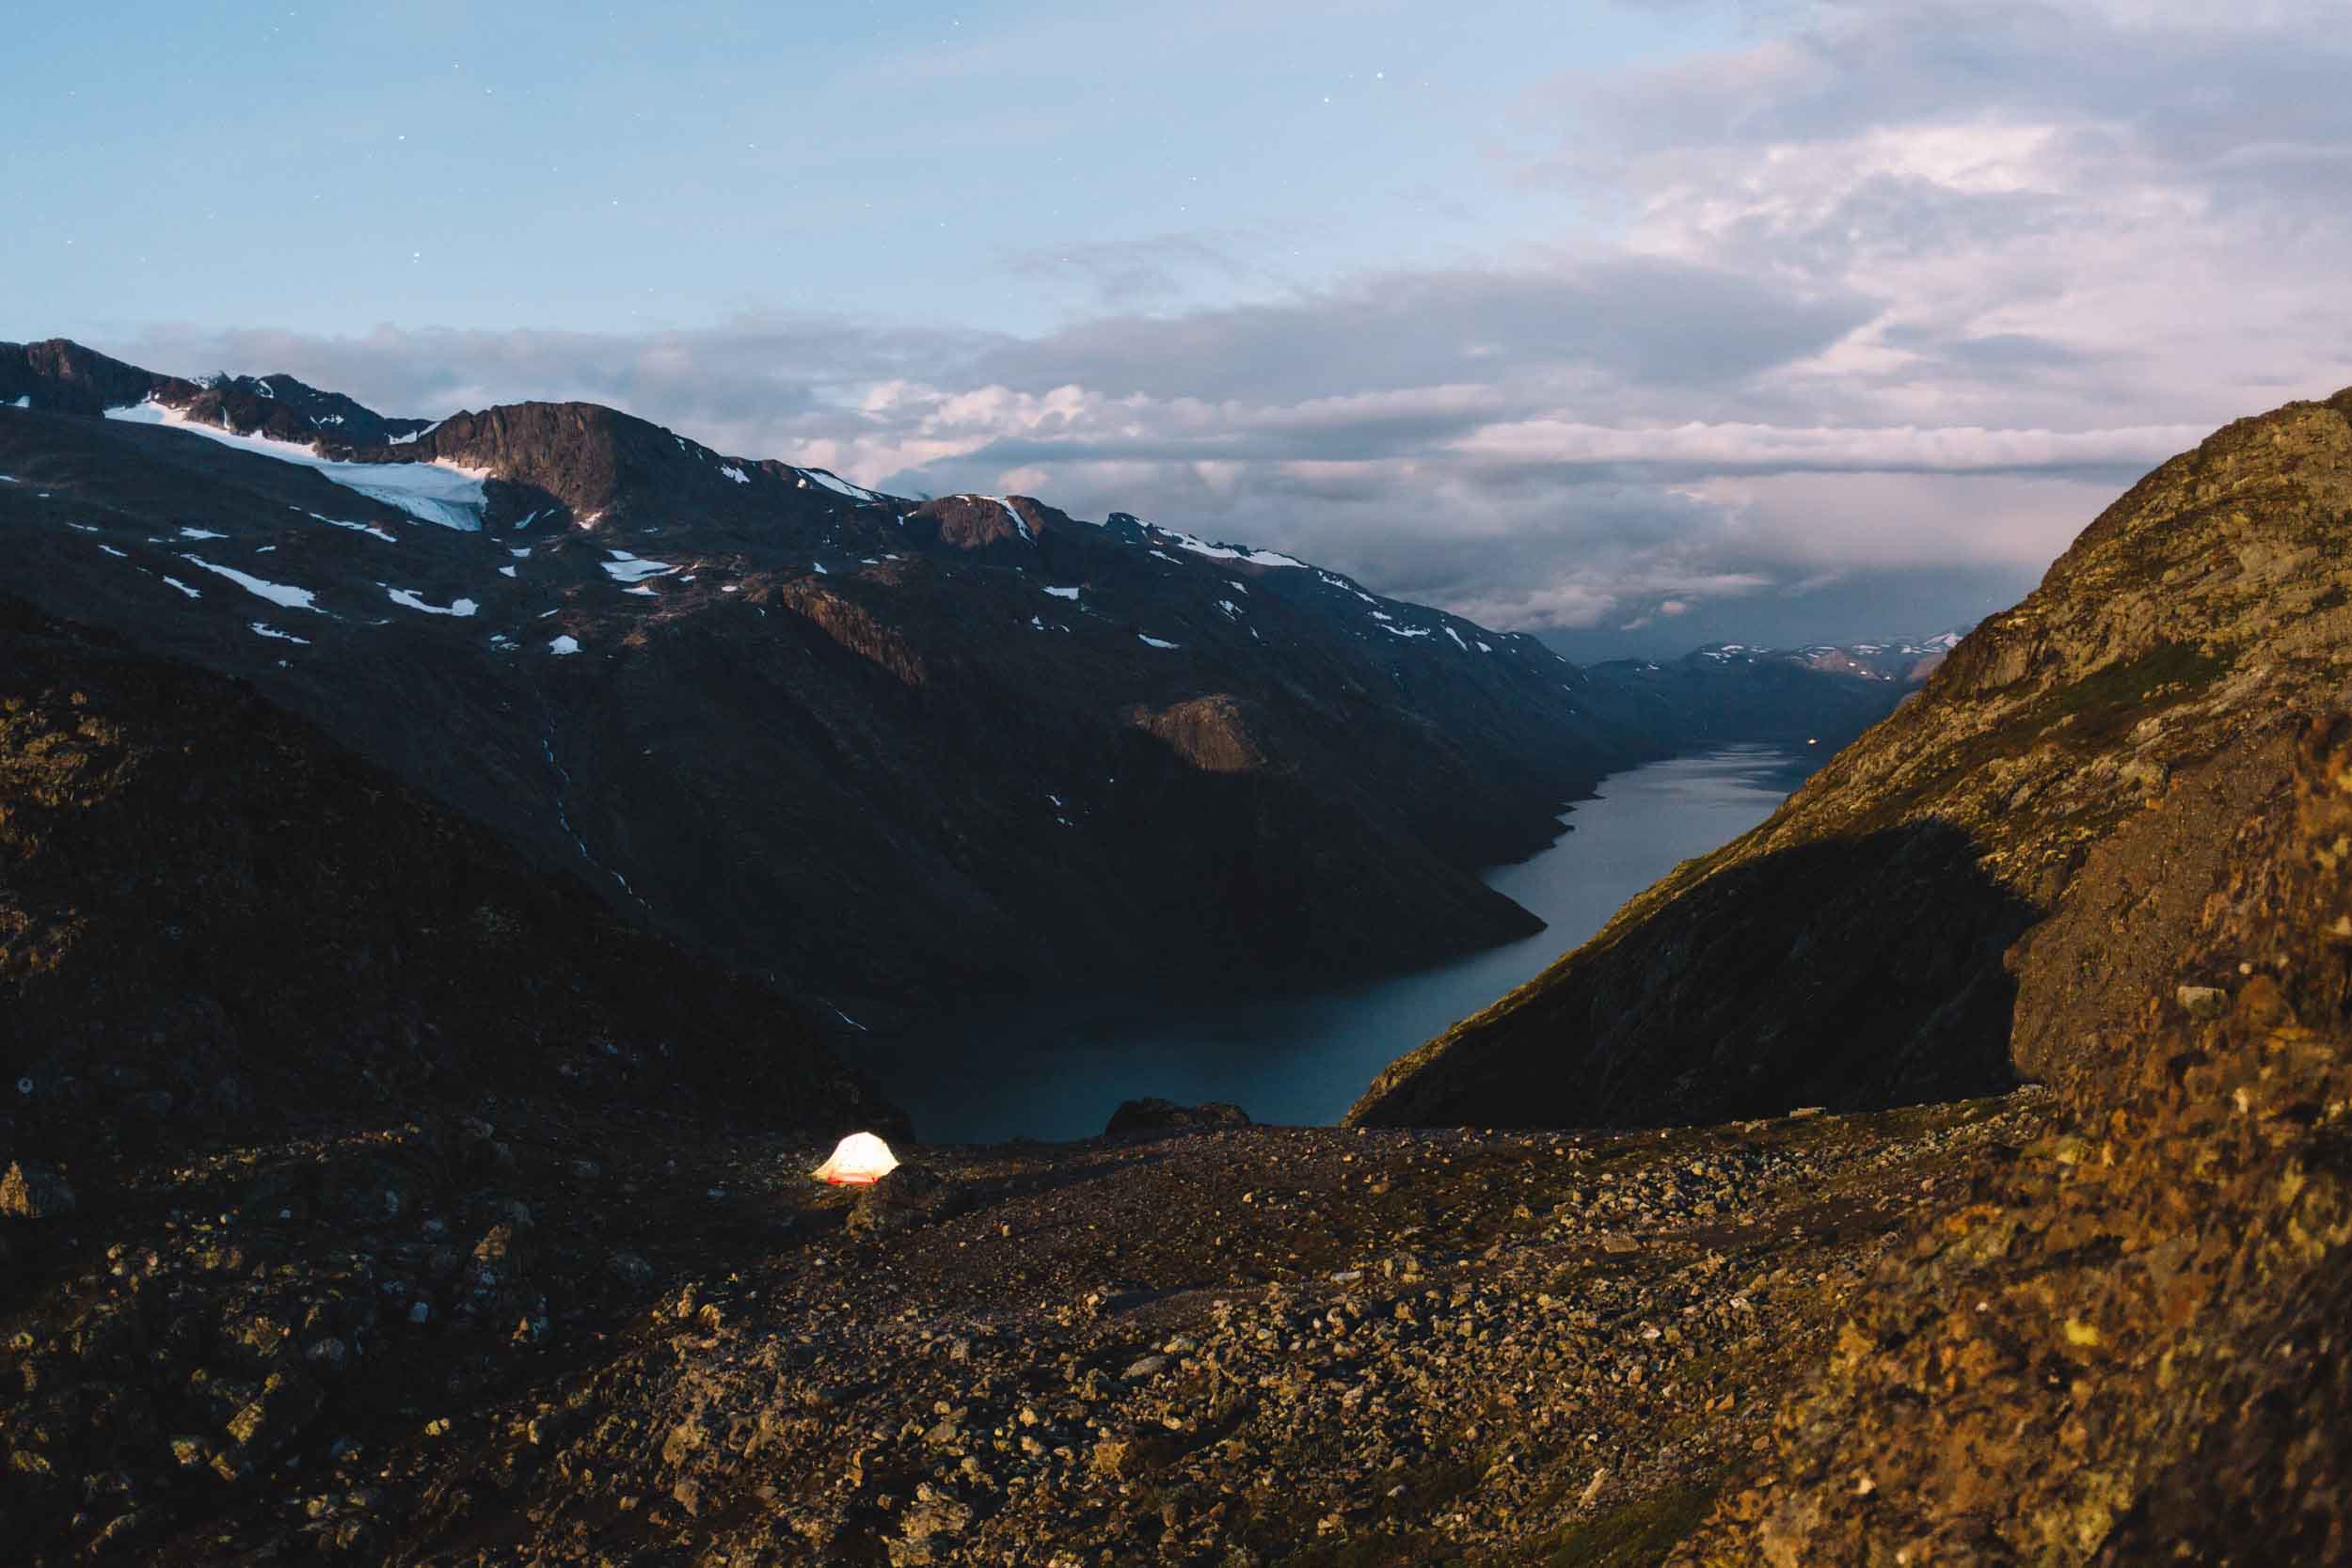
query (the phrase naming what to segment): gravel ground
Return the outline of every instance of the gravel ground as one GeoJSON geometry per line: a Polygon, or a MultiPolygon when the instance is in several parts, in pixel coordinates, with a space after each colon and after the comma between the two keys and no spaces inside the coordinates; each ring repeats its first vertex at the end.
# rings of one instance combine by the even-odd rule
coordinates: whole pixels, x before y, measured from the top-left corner
{"type": "Polygon", "coordinates": [[[2029,1092],[2004,1100],[1848,1117],[1817,1115],[1671,1132],[1544,1134],[1246,1128],[1044,1145],[927,1149],[870,1194],[810,1183],[821,1149],[755,1139],[713,1146],[671,1124],[502,1129],[485,1117],[256,1152],[175,1171],[15,1232],[42,1288],[12,1316],[11,1491],[40,1562],[67,1561],[93,1543],[169,1563],[337,1560],[453,1563],[1377,1563],[1649,1562],[1746,1468],[1783,1391],[1820,1362],[1852,1290],[1978,1154],[2039,1135],[2047,1102],[2029,1092]]]}

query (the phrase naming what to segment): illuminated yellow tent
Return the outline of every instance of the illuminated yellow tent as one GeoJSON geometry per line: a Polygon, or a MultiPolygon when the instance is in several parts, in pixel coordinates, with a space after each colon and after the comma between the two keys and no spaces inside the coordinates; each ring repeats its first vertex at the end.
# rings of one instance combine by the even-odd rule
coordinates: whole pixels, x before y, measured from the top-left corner
{"type": "Polygon", "coordinates": [[[811,1174],[814,1178],[834,1184],[871,1184],[897,1168],[899,1163],[884,1140],[870,1132],[859,1132],[843,1138],[828,1160],[811,1174]]]}

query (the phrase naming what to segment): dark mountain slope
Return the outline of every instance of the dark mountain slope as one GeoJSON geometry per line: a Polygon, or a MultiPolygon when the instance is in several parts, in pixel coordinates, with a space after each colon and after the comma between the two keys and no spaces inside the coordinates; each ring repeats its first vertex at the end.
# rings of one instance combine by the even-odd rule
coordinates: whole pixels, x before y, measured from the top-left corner
{"type": "Polygon", "coordinates": [[[407,1117],[431,1105],[469,1106],[485,1093],[528,1094],[540,1101],[695,1106],[707,1115],[819,1131],[892,1116],[822,1045],[819,1027],[761,986],[723,974],[618,921],[574,879],[530,870],[488,832],[440,809],[262,701],[248,686],[158,660],[0,597],[0,1144],[11,1158],[103,1159],[364,1116],[407,1117]]]}
{"type": "MultiPolygon", "coordinates": [[[[269,400],[284,407],[307,432],[328,432],[356,447],[370,447],[412,439],[431,427],[432,421],[411,419],[387,419],[344,395],[313,388],[290,375],[274,374],[262,377],[226,377],[216,380],[212,389],[219,394],[239,394],[269,400]]],[[[252,428],[241,420],[239,428],[252,428]]]]}
{"type": "Polygon", "coordinates": [[[25,344],[0,342],[0,404],[95,416],[108,408],[136,404],[150,397],[163,397],[177,402],[192,401],[205,390],[198,383],[147,372],[61,339],[25,344]]]}
{"type": "Polygon", "coordinates": [[[2235,423],[2150,474],[2090,526],[2025,602],[1971,633],[1910,701],[1815,775],[1771,820],[1724,849],[1677,869],[1542,976],[1389,1069],[1351,1113],[1357,1122],[1624,1123],[1724,1118],[1813,1101],[1860,1107],[1998,1087],[2015,1071],[2062,1078],[2099,1051],[2089,1021],[2115,990],[2103,976],[2140,974],[2177,953],[2216,872],[2196,846],[2225,840],[2244,810],[2284,788],[2284,734],[2337,697],[2352,647],[2352,393],[2235,423]]]}
{"type": "Polygon", "coordinates": [[[1534,919],[1478,881],[1476,869],[1549,843],[1561,804],[1659,743],[1590,711],[1584,674],[1534,641],[1385,597],[1287,556],[1216,545],[1121,515],[1088,524],[1028,498],[889,499],[788,464],[729,458],[640,420],[588,404],[527,404],[453,417],[407,439],[352,443],[353,413],[283,378],[173,384],[61,345],[33,345],[24,363],[79,367],[1,416],[0,541],[19,590],[48,611],[103,626],[141,648],[238,676],[544,863],[576,866],[621,911],[730,962],[774,974],[860,1018],[1116,970],[1172,981],[1213,969],[1226,985],[1421,961],[1526,933],[1534,919]],[[78,386],[138,400],[93,419],[78,386]]]}

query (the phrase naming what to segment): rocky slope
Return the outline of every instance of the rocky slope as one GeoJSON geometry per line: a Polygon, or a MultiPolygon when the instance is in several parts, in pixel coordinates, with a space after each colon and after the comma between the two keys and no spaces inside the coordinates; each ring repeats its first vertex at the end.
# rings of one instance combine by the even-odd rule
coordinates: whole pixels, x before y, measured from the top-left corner
{"type": "Polygon", "coordinates": [[[1973,630],[1910,701],[1810,779],[1772,819],[1723,850],[1680,867],[1540,977],[1391,1068],[1351,1113],[1359,1123],[1616,1123],[1718,1119],[1812,1101],[1851,1108],[1997,1090],[2021,1076],[2060,1080],[2097,1055],[2087,1022],[2116,994],[2138,995],[2179,954],[2237,821],[2285,789],[2289,736],[2302,718],[2333,705],[2352,655],[2352,573],[2344,550],[2352,501],[2352,393],[2239,421],[2152,473],[2092,523],[2025,602],[1973,630]]]}
{"type": "Polygon", "coordinates": [[[2172,985],[2105,995],[2081,1019],[2088,1035],[2049,1136],[1983,1161],[1948,1205],[1869,1280],[1820,1373],[1776,1415],[1762,1463],[1677,1558],[1681,1563],[2327,1563],[2352,1555],[2352,1395],[2342,1341],[2352,1280],[2352,1168],[2344,1157],[2352,1077],[2352,720],[2313,722],[2291,750],[2285,796],[2226,828],[2224,863],[2181,927],[2172,985]]]}
{"type": "Polygon", "coordinates": [[[1026,497],[882,498],[819,470],[724,456],[633,417],[588,404],[518,404],[421,427],[278,376],[180,382],[53,342],[0,351],[0,541],[15,588],[46,611],[109,629],[135,646],[236,677],[547,865],[578,868],[621,913],[873,1025],[974,996],[1104,972],[1169,982],[1213,968],[1226,984],[1271,984],[1298,972],[1389,968],[1525,934],[1533,918],[1477,880],[1476,868],[1548,843],[1563,802],[1660,742],[1590,712],[1583,673],[1535,642],[1371,594],[1349,579],[1274,553],[1217,545],[1121,515],[1087,524],[1026,497]]]}
{"type": "Polygon", "coordinates": [[[1771,1410],[1833,1344],[1841,1302],[1899,1243],[1914,1209],[1992,1149],[2035,1136],[2045,1112],[2033,1097],[1863,1118],[1803,1117],[1670,1137],[1239,1130],[930,1151],[863,1198],[809,1182],[821,1142],[540,1118],[501,1099],[470,1122],[426,1120],[334,1139],[253,1142],[215,1159],[151,1169],[62,1220],[16,1222],[62,1290],[8,1317],[8,1369],[26,1391],[0,1412],[21,1462],[0,1494],[35,1568],[115,1550],[161,1565],[313,1560],[398,1563],[1353,1564],[1656,1561],[1769,1436],[1771,1410]]]}

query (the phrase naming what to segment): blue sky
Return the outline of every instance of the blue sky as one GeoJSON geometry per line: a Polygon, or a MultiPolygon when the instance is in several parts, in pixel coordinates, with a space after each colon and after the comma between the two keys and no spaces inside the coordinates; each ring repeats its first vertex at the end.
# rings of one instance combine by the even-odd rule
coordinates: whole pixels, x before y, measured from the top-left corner
{"type": "Polygon", "coordinates": [[[2225,420],[2351,383],[2351,48],[2332,0],[1783,0],[1003,6],[237,6],[136,3],[12,16],[0,82],[16,130],[0,146],[0,337],[72,336],[163,371],[285,371],[397,413],[433,415],[527,397],[595,397],[740,453],[794,457],[900,491],[1021,490],[1093,517],[1114,508],[1321,559],[1391,593],[1550,637],[1576,657],[1928,631],[2008,604],[2132,477],[2225,420]]]}
{"type": "Polygon", "coordinates": [[[0,150],[0,191],[41,220],[0,231],[6,294],[56,333],[101,336],[172,318],[336,334],[384,322],[467,328],[691,327],[739,312],[819,310],[1022,332],[1050,328],[1119,291],[1119,258],[1093,246],[1166,242],[1156,265],[1195,299],[1261,298],[1363,266],[1442,264],[1558,235],[1573,204],[1521,179],[1499,150],[1513,135],[1506,105],[1565,61],[1605,70],[1717,37],[1723,20],[1702,8],[1643,12],[1606,7],[1455,4],[1104,8],[1098,5],[210,5],[135,0],[95,23],[74,7],[12,19],[0,94],[43,134],[0,150]]]}

